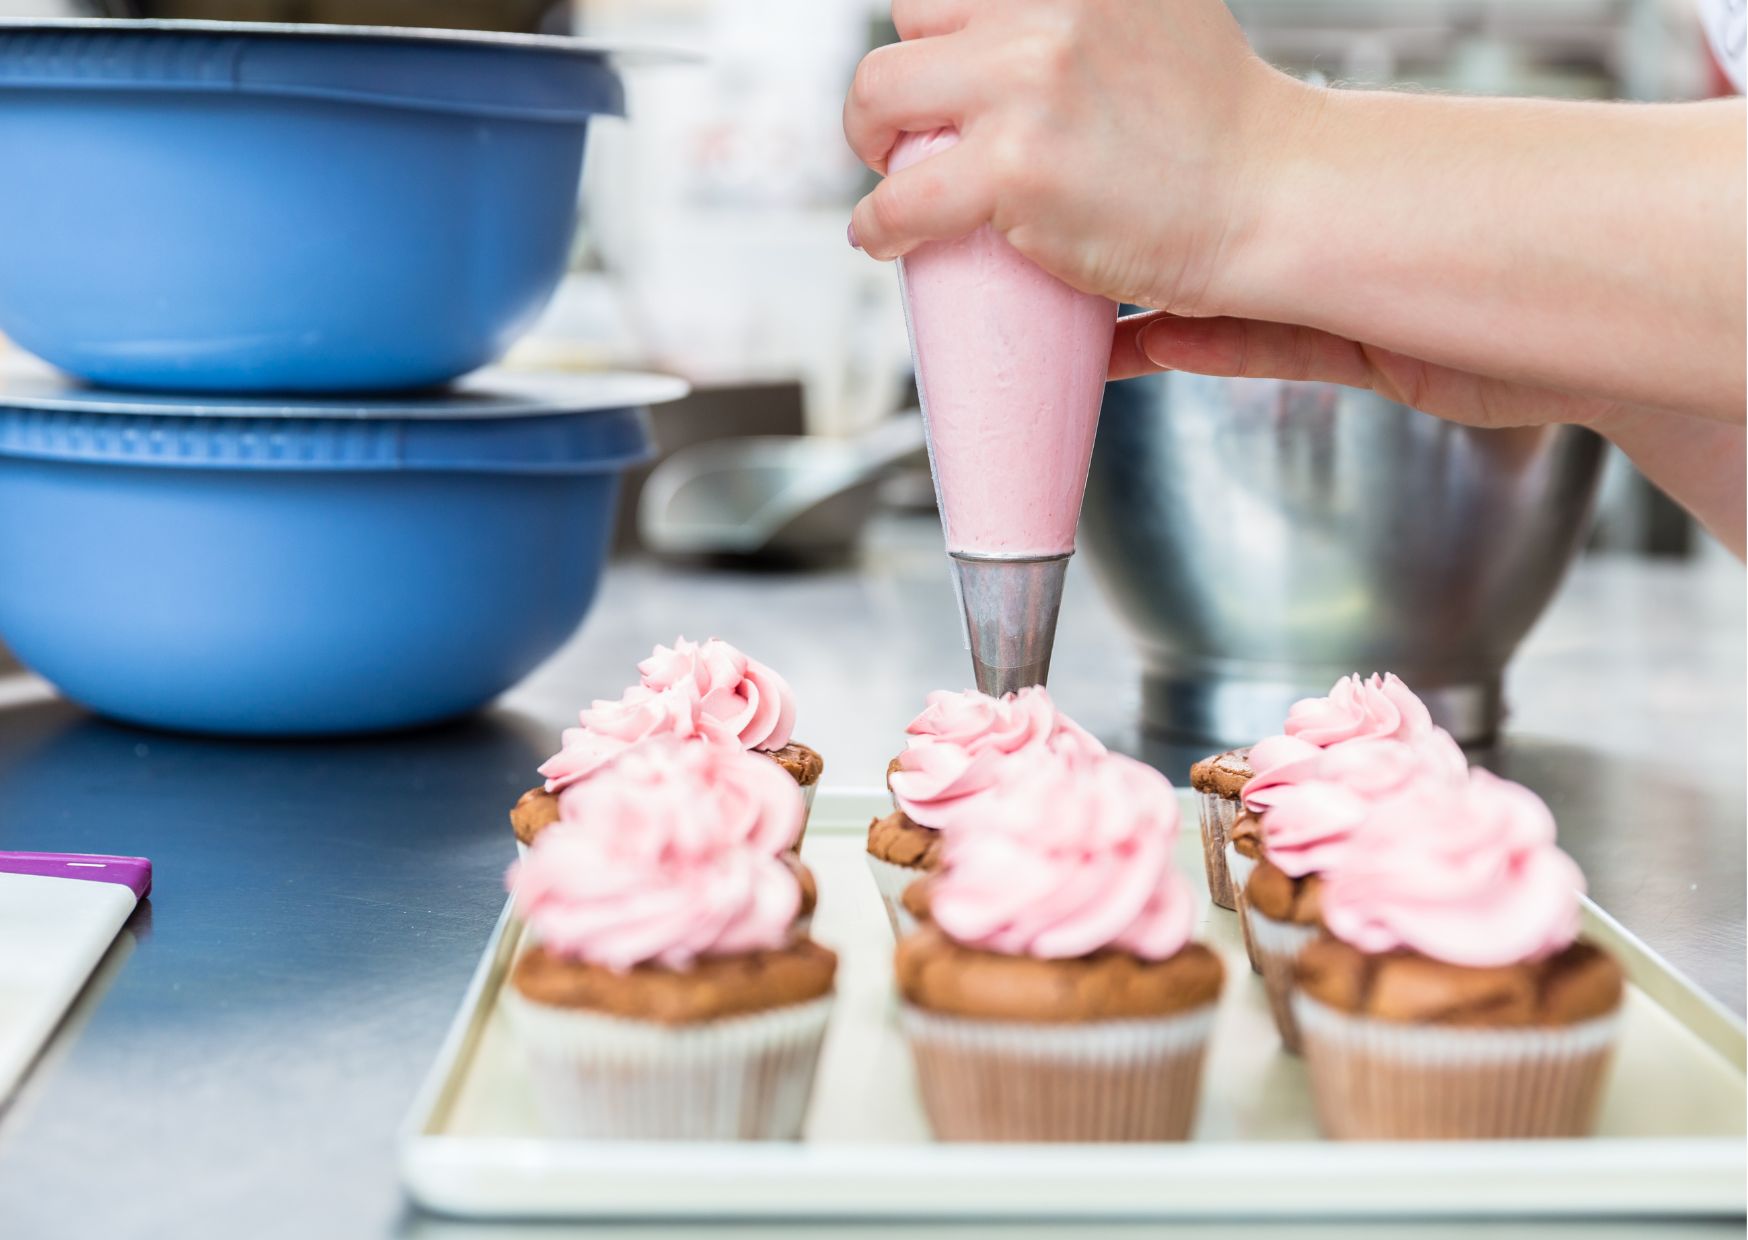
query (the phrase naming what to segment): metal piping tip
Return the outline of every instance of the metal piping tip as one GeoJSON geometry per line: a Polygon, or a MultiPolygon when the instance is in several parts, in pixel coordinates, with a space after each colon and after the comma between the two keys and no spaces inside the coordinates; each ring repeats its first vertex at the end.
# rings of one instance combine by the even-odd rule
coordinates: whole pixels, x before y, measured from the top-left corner
{"type": "Polygon", "coordinates": [[[977,687],[981,692],[998,697],[1025,687],[1046,684],[1069,557],[1009,559],[950,554],[964,614],[977,687]]]}

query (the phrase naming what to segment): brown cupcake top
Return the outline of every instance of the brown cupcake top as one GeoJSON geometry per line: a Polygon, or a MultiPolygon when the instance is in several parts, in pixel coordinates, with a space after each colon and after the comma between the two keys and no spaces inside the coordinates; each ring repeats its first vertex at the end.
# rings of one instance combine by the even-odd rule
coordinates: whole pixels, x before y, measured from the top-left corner
{"type": "Polygon", "coordinates": [[[1261,859],[1253,870],[1245,888],[1245,896],[1253,912],[1276,921],[1305,925],[1320,925],[1320,899],[1322,879],[1318,874],[1294,879],[1265,858],[1261,859]]]}
{"type": "Polygon", "coordinates": [[[1454,965],[1403,950],[1371,956],[1327,935],[1306,947],[1297,963],[1297,982],[1308,997],[1343,1012],[1405,1023],[1470,1027],[1525,1027],[1570,1025],[1603,1016],[1619,1007],[1624,989],[1624,976],[1616,960],[1592,944],[1578,942],[1546,960],[1501,967],[1470,967],[1454,965]]]}
{"type": "Polygon", "coordinates": [[[1209,793],[1230,799],[1236,799],[1245,783],[1252,777],[1252,771],[1248,760],[1249,746],[1204,758],[1192,765],[1190,773],[1191,786],[1198,792],[1209,793]]]}
{"type": "Polygon", "coordinates": [[[891,791],[892,777],[902,768],[902,756],[896,756],[889,761],[886,773],[886,786],[889,792],[891,791]]]}
{"type": "Polygon", "coordinates": [[[1191,943],[1165,961],[1146,961],[1125,952],[1105,950],[1081,958],[1049,960],[984,951],[958,944],[926,920],[899,944],[894,964],[899,992],[906,1001],[929,1012],[980,1019],[1060,1024],[1127,1018],[1158,1017],[1187,1011],[1214,1003],[1219,993],[1224,970],[1216,955],[1200,943],[1191,943]]]}
{"type": "Polygon", "coordinates": [[[803,788],[816,784],[823,773],[823,757],[816,751],[805,745],[792,741],[778,750],[755,750],[776,762],[803,788]]]}
{"type": "Polygon", "coordinates": [[[542,784],[522,794],[510,812],[510,822],[516,838],[524,844],[531,844],[540,831],[559,819],[558,795],[547,791],[542,784]]]}
{"type": "Polygon", "coordinates": [[[884,817],[874,819],[869,826],[866,850],[874,858],[897,865],[932,870],[939,868],[942,840],[940,832],[913,822],[900,810],[884,817]]]}
{"type": "Polygon", "coordinates": [[[536,945],[523,952],[513,968],[510,980],[520,994],[533,1002],[674,1026],[689,1025],[781,1008],[819,998],[831,992],[837,961],[835,953],[809,939],[801,937],[784,948],[700,959],[684,971],[648,963],[619,974],[605,967],[559,957],[536,945]]]}

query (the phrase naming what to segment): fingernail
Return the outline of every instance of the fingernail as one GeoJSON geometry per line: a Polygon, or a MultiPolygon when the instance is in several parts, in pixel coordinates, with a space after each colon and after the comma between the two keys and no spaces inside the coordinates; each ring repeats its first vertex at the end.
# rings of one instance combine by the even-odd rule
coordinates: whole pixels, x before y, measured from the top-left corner
{"type": "Polygon", "coordinates": [[[1155,364],[1167,369],[1173,368],[1168,359],[1186,347],[1191,349],[1209,344],[1213,338],[1213,324],[1194,319],[1174,317],[1160,320],[1146,328],[1140,335],[1137,342],[1142,354],[1155,364]]]}
{"type": "Polygon", "coordinates": [[[1156,337],[1160,336],[1159,324],[1155,323],[1144,327],[1135,337],[1135,346],[1141,357],[1154,366],[1164,369],[1171,368],[1162,362],[1154,347],[1156,337]]]}
{"type": "Polygon", "coordinates": [[[847,224],[846,235],[848,243],[852,248],[859,250],[862,248],[857,235],[853,221],[847,224]]]}

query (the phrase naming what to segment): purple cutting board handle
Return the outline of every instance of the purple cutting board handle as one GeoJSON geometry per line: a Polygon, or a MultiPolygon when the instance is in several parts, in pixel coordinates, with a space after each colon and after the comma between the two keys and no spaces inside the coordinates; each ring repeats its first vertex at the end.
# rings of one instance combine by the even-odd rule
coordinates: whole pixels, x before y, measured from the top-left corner
{"type": "Polygon", "coordinates": [[[143,899],[150,893],[152,882],[152,863],[147,858],[85,854],[0,851],[0,872],[113,883],[129,887],[137,899],[143,899]]]}

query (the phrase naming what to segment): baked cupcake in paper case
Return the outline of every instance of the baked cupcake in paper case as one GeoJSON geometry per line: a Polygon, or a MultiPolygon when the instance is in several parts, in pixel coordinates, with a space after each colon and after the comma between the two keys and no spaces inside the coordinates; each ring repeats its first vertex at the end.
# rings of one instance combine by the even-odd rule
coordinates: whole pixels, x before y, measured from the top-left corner
{"type": "Polygon", "coordinates": [[[895,935],[907,933],[914,927],[914,919],[901,900],[905,890],[920,878],[939,868],[943,839],[940,831],[918,825],[901,810],[871,821],[866,842],[866,860],[895,935]]]}
{"type": "Polygon", "coordinates": [[[672,647],[658,646],[638,667],[639,681],[614,700],[597,700],[579,714],[579,726],[564,731],[561,750],[539,767],[545,784],[525,792],[511,813],[512,830],[523,845],[558,817],[556,797],[563,789],[589,777],[622,750],[657,736],[737,747],[760,754],[783,768],[802,790],[809,810],[825,763],[818,753],[793,739],[796,701],[789,684],[775,671],[717,638],[697,644],[680,637],[672,647]]]}
{"type": "MultiPolygon", "coordinates": [[[[1308,699],[1296,705],[1292,722],[1302,726],[1306,719],[1322,722],[1309,732],[1325,745],[1287,734],[1266,738],[1246,750],[1251,775],[1241,789],[1236,817],[1228,825],[1224,860],[1247,953],[1254,972],[1262,973],[1262,962],[1253,936],[1254,923],[1245,906],[1247,886],[1254,868],[1263,860],[1265,849],[1262,815],[1281,791],[1317,775],[1322,757],[1359,747],[1361,753],[1341,768],[1357,790],[1367,782],[1367,761],[1379,764],[1370,781],[1381,788],[1399,781],[1401,761],[1391,761],[1391,756],[1407,751],[1433,771],[1459,776],[1466,770],[1466,760],[1453,738],[1418,713],[1406,710],[1392,717],[1388,704],[1389,694],[1407,691],[1392,677],[1385,677],[1376,687],[1385,697],[1370,719],[1349,720],[1349,728],[1339,729],[1329,722],[1326,699],[1308,699]],[[1395,718],[1400,720],[1395,735],[1373,737],[1363,733],[1366,727],[1385,728],[1395,718]]],[[[1351,700],[1362,705],[1367,699],[1363,692],[1351,700]]]]}
{"type": "Polygon", "coordinates": [[[799,789],[770,762],[735,748],[653,741],[623,756],[564,795],[575,800],[577,814],[543,832],[508,877],[517,914],[527,925],[530,943],[516,962],[501,998],[527,1060],[535,1095],[552,1133],[589,1139],[793,1139],[800,1135],[831,1003],[836,957],[795,928],[803,893],[783,844],[795,835],[802,810],[799,789]]]}
{"type": "Polygon", "coordinates": [[[908,931],[913,923],[900,898],[906,886],[939,865],[941,832],[975,815],[976,800],[1040,753],[1105,753],[1103,745],[1057,709],[1043,687],[1028,687],[997,699],[973,690],[930,692],[925,709],[907,726],[908,747],[889,764],[886,781],[894,801],[895,813],[871,821],[866,844],[868,863],[896,934],[908,931]]]}
{"type": "Polygon", "coordinates": [[[1146,766],[1118,755],[1044,752],[979,802],[977,818],[947,830],[941,869],[906,892],[919,926],[898,945],[895,967],[903,1028],[913,1055],[925,1112],[938,1139],[972,1141],[1152,1141],[1185,1139],[1193,1126],[1205,1048],[1224,972],[1215,953],[1190,940],[1195,909],[1188,883],[1171,865],[1179,814],[1170,782],[1146,766]]]}
{"type": "Polygon", "coordinates": [[[1226,849],[1230,841],[1230,831],[1240,812],[1240,791],[1252,774],[1249,762],[1249,746],[1206,757],[1193,764],[1190,773],[1191,788],[1198,794],[1199,824],[1203,847],[1205,872],[1210,897],[1217,905],[1229,909],[1236,908],[1236,898],[1227,863],[1226,849]]]}
{"type": "Polygon", "coordinates": [[[1615,1040],[1625,981],[1618,963],[1597,947],[1578,941],[1582,875],[1556,844],[1554,821],[1546,806],[1530,790],[1475,769],[1456,793],[1431,781],[1369,813],[1341,865],[1325,874],[1319,899],[1327,935],[1304,948],[1297,961],[1294,1006],[1321,1126],[1330,1137],[1354,1139],[1452,1139],[1577,1137],[1592,1131],[1615,1040]]]}
{"type": "Polygon", "coordinates": [[[1291,1004],[1296,956],[1319,932],[1323,875],[1342,867],[1367,821],[1375,814],[1383,828],[1415,829],[1414,814],[1393,812],[1395,797],[1418,798],[1441,785],[1453,796],[1461,795],[1467,783],[1467,763],[1460,749],[1448,735],[1438,730],[1413,742],[1359,739],[1322,749],[1294,737],[1273,737],[1252,747],[1259,782],[1267,789],[1266,807],[1244,813],[1236,825],[1229,868],[1239,882],[1238,905],[1245,941],[1267,990],[1271,1011],[1286,1050],[1298,1052],[1300,1039],[1291,1004]]]}
{"type": "MultiPolygon", "coordinates": [[[[1291,706],[1283,733],[1320,749],[1351,740],[1416,740],[1435,730],[1427,708],[1398,677],[1388,673],[1363,679],[1357,673],[1340,679],[1326,697],[1303,699],[1291,706]]],[[[1191,766],[1190,785],[1200,796],[1200,819],[1206,875],[1211,899],[1223,908],[1236,909],[1238,890],[1228,869],[1230,835],[1243,810],[1242,792],[1255,775],[1251,746],[1213,755],[1191,766]]]]}

